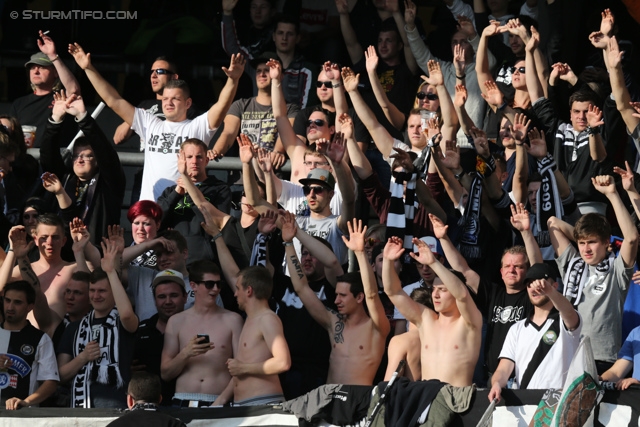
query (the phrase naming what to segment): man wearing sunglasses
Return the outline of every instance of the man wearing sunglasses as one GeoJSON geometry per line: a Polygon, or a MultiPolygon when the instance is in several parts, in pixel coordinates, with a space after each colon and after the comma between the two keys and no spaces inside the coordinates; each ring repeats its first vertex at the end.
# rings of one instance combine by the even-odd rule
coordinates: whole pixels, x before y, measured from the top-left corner
{"type": "Polygon", "coordinates": [[[191,288],[195,295],[194,306],[171,317],[166,325],[161,367],[162,379],[166,381],[176,380],[175,394],[171,405],[181,407],[197,407],[227,404],[233,397],[233,381],[226,366],[227,360],[237,355],[239,338],[243,323],[241,316],[216,305],[223,284],[219,267],[214,262],[202,260],[193,263],[189,269],[191,288]]]}
{"type": "Polygon", "coordinates": [[[182,80],[173,80],[167,83],[163,91],[162,108],[167,120],[163,121],[141,109],[135,108],[120,96],[116,90],[103,78],[92,64],[90,55],[84,52],[80,45],[76,43],[69,46],[69,51],[74,57],[79,66],[84,70],[97,92],[106,103],[145,140],[145,161],[140,200],[157,200],[164,189],[179,177],[176,155],[182,142],[190,138],[197,138],[207,143],[211,140],[218,126],[220,126],[230,106],[237,89],[239,79],[244,69],[244,58],[238,55],[231,58],[229,67],[222,67],[228,79],[220,94],[218,100],[209,110],[192,121],[187,119],[187,111],[192,103],[187,83],[182,80]]]}

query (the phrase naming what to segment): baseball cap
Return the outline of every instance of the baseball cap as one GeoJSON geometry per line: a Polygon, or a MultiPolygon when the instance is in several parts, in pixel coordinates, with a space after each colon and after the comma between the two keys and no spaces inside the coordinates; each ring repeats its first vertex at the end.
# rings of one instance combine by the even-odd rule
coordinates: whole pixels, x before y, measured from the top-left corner
{"type": "Polygon", "coordinates": [[[525,276],[524,282],[525,286],[535,280],[544,279],[550,279],[554,282],[554,272],[551,266],[545,263],[536,263],[529,268],[525,276]]]}
{"type": "Polygon", "coordinates": [[[167,269],[162,271],[157,274],[153,280],[152,285],[152,289],[162,283],[169,282],[173,282],[178,284],[182,287],[185,287],[184,276],[180,272],[171,269],[167,269]]]}
{"type": "Polygon", "coordinates": [[[47,55],[41,52],[39,52],[32,55],[31,55],[30,59],[26,64],[25,62],[25,67],[29,67],[30,64],[33,64],[43,66],[53,66],[53,62],[49,59],[47,55]]]}
{"type": "Polygon", "coordinates": [[[319,184],[323,185],[327,187],[331,190],[333,190],[335,186],[335,180],[330,172],[324,169],[317,168],[310,171],[310,172],[305,179],[300,179],[299,182],[303,185],[319,184]]]}
{"type": "MultiPolygon", "coordinates": [[[[438,241],[435,237],[431,236],[424,236],[420,238],[420,240],[427,244],[427,245],[431,251],[435,254],[442,256],[444,256],[443,250],[442,249],[438,241]]],[[[417,252],[417,248],[414,244],[414,252],[417,252]]]]}

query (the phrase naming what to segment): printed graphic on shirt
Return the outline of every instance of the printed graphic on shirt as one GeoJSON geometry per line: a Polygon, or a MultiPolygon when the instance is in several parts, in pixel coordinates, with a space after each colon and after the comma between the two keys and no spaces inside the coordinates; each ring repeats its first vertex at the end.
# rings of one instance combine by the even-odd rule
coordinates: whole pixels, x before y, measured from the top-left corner
{"type": "Polygon", "coordinates": [[[513,323],[523,318],[524,307],[520,307],[506,306],[507,307],[495,306],[493,312],[493,317],[491,321],[493,323],[503,323],[501,324],[513,323]]]}
{"type": "Polygon", "coordinates": [[[275,118],[271,115],[271,117],[265,117],[265,112],[251,111],[244,111],[242,116],[240,132],[247,135],[253,144],[257,145],[272,152],[278,135],[275,118]]]}
{"type": "MultiPolygon", "coordinates": [[[[27,376],[31,372],[32,368],[25,360],[18,356],[13,354],[7,354],[6,356],[10,359],[12,363],[10,367],[0,372],[0,389],[5,389],[9,387],[13,388],[17,388],[18,379],[18,375],[23,378],[27,376]],[[16,372],[12,374],[8,371],[13,371],[16,372]]],[[[21,351],[27,355],[32,354],[34,351],[33,346],[26,344],[22,346],[21,351]]]]}
{"type": "Polygon", "coordinates": [[[165,154],[176,154],[180,152],[180,147],[185,140],[189,139],[189,136],[178,136],[174,133],[163,133],[159,134],[152,134],[149,139],[147,146],[149,151],[165,154]]]}

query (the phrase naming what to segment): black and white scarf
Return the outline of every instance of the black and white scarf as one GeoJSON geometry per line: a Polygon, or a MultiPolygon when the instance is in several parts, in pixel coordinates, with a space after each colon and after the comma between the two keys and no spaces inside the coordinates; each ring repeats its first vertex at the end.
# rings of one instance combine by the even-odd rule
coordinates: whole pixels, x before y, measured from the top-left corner
{"type": "Polygon", "coordinates": [[[73,407],[92,408],[90,392],[91,383],[95,382],[121,388],[125,385],[119,370],[119,315],[117,309],[113,308],[107,317],[105,322],[99,328],[99,336],[94,336],[92,326],[95,314],[94,309],[82,319],[74,338],[73,357],[77,357],[91,340],[96,340],[100,346],[101,354],[99,358],[84,365],[76,375],[72,387],[72,401],[73,407]]]}
{"type": "Polygon", "coordinates": [[[267,243],[270,237],[259,232],[256,237],[254,242],[250,259],[250,266],[255,266],[259,265],[267,268],[267,243]]]}
{"type": "Polygon", "coordinates": [[[386,224],[386,240],[392,236],[400,237],[403,241],[403,247],[413,251],[412,239],[413,221],[418,204],[416,194],[416,185],[417,173],[409,173],[404,171],[400,172],[393,172],[393,178],[390,183],[390,191],[391,195],[386,224]],[[406,182],[406,192],[403,184],[406,182]]]}
{"type": "Polygon", "coordinates": [[[464,212],[458,223],[462,230],[461,238],[458,244],[458,249],[463,256],[467,259],[478,259],[482,257],[482,251],[479,245],[479,239],[481,228],[481,204],[484,178],[489,176],[495,169],[495,161],[492,156],[486,159],[478,155],[476,159],[476,172],[473,178],[464,212]]]}
{"type": "Polygon", "coordinates": [[[557,168],[554,158],[550,154],[538,161],[538,170],[542,178],[540,188],[536,195],[536,223],[537,235],[536,240],[541,249],[551,245],[550,237],[547,225],[548,219],[552,216],[562,219],[564,214],[563,204],[560,197],[554,172],[557,168]]]}
{"type": "Polygon", "coordinates": [[[579,256],[570,260],[565,275],[565,286],[562,294],[575,306],[579,305],[583,293],[589,279],[594,283],[602,281],[612,267],[615,260],[615,255],[609,252],[609,255],[595,267],[595,274],[591,277],[589,267],[583,259],[579,256]]]}

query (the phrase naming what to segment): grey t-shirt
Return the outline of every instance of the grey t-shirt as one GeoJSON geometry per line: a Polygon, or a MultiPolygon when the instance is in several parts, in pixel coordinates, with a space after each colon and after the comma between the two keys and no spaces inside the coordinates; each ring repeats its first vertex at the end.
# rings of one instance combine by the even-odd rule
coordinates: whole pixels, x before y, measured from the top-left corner
{"type": "MultiPolygon", "coordinates": [[[[310,217],[297,217],[296,219],[299,227],[310,235],[320,237],[326,240],[331,244],[333,251],[341,264],[343,265],[348,262],[348,250],[342,239],[343,233],[339,228],[337,222],[339,217],[335,215],[332,215],[323,219],[314,219],[310,217]]],[[[300,245],[297,239],[295,241],[296,250],[299,255],[300,252],[300,245]]]]}
{"type": "MultiPolygon", "coordinates": [[[[599,361],[616,362],[617,354],[622,344],[622,314],[625,300],[633,271],[633,267],[625,269],[622,257],[618,256],[609,270],[602,278],[595,283],[587,283],[578,302],[577,309],[584,321],[581,335],[590,337],[594,358],[599,361]]],[[[565,270],[573,259],[580,256],[578,250],[570,245],[556,260],[563,279],[569,275],[565,270]]],[[[589,276],[595,273],[595,267],[589,266],[589,276]]]]}

